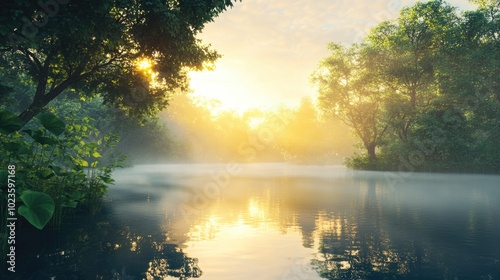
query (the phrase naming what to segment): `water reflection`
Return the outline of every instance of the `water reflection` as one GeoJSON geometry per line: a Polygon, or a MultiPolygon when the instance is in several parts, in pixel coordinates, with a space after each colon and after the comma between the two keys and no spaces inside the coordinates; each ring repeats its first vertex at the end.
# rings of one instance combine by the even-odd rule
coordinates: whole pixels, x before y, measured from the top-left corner
{"type": "Polygon", "coordinates": [[[493,279],[500,277],[499,250],[500,227],[496,221],[500,221],[500,193],[498,189],[499,176],[424,174],[413,174],[401,185],[390,187],[383,173],[367,172],[342,172],[332,169],[329,177],[324,175],[325,167],[320,167],[316,174],[322,174],[317,177],[306,174],[278,176],[258,176],[254,170],[232,180],[230,188],[222,192],[220,196],[190,221],[186,253],[196,255],[207,272],[203,279],[282,279],[291,279],[289,273],[295,269],[297,259],[301,260],[301,276],[295,275],[293,279],[351,279],[467,279],[474,278],[493,279]],[[222,256],[230,257],[235,264],[227,266],[222,256]],[[316,276],[302,271],[317,271],[316,276]],[[287,238],[292,242],[284,245],[287,238]],[[286,259],[289,263],[279,262],[286,259]],[[253,276],[245,276],[252,272],[253,276]]]}
{"type": "Polygon", "coordinates": [[[168,165],[140,166],[119,172],[116,186],[111,189],[102,214],[77,221],[72,225],[59,231],[29,232],[21,233],[22,244],[18,278],[1,278],[6,279],[92,279],[243,279],[448,279],[500,279],[500,202],[499,176],[413,174],[400,184],[391,187],[383,173],[369,172],[350,172],[342,168],[330,167],[291,166],[278,164],[256,165],[241,165],[243,172],[230,178],[230,184],[186,215],[185,205],[192,201],[225,165],[168,165]]]}
{"type": "Polygon", "coordinates": [[[162,230],[151,227],[144,229],[137,229],[135,223],[128,227],[113,223],[111,213],[103,211],[100,215],[91,219],[79,220],[69,227],[58,230],[40,232],[33,230],[24,231],[19,233],[17,252],[18,258],[15,274],[7,273],[1,275],[0,279],[31,279],[35,280],[54,279],[128,279],[181,279],[198,278],[203,274],[198,265],[198,260],[187,256],[185,252],[178,246],[169,242],[169,239],[162,230]]]}

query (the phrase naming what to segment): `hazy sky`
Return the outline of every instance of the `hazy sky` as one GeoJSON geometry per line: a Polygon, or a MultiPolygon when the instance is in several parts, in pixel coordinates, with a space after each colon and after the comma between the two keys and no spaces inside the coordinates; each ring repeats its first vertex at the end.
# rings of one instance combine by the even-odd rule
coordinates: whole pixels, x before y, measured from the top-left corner
{"type": "MultiPolygon", "coordinates": [[[[315,92],[309,81],[311,75],[321,59],[327,56],[326,46],[327,42],[341,42],[347,44],[360,41],[379,21],[396,18],[401,8],[414,4],[417,0],[243,0],[217,18],[213,23],[208,24],[200,37],[203,41],[212,45],[223,57],[217,61],[215,71],[192,73],[191,86],[195,94],[220,100],[223,107],[241,110],[251,107],[272,107],[280,105],[295,105],[299,103],[302,96],[315,96],[315,92]]],[[[467,0],[450,0],[447,2],[462,9],[473,9],[467,0]]]]}

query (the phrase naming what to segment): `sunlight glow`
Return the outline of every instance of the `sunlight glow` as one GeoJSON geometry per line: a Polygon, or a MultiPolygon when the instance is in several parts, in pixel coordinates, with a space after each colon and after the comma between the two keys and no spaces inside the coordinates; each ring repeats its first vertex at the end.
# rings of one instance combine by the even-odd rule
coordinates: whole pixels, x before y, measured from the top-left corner
{"type": "Polygon", "coordinates": [[[261,204],[259,200],[255,198],[251,198],[248,203],[248,208],[249,216],[254,219],[258,219],[261,221],[265,221],[266,217],[266,213],[265,209],[262,208],[260,204],[261,204]]]}
{"type": "Polygon", "coordinates": [[[231,65],[227,66],[221,62],[213,71],[189,72],[190,86],[195,96],[216,100],[220,101],[220,107],[211,109],[216,114],[224,111],[233,110],[241,114],[246,111],[253,108],[266,109],[270,109],[275,108],[281,105],[296,105],[296,99],[284,99],[280,94],[279,90],[272,94],[263,94],[271,89],[266,85],[258,81],[256,77],[240,72],[231,65]]]}
{"type": "Polygon", "coordinates": [[[158,72],[154,71],[154,63],[151,59],[144,57],[142,58],[141,58],[136,62],[136,66],[139,71],[143,73],[146,77],[148,77],[150,81],[152,84],[156,82],[155,80],[158,75],[158,72]]]}
{"type": "Polygon", "coordinates": [[[145,57],[141,57],[143,58],[138,59],[135,64],[137,69],[141,72],[148,78],[150,87],[160,87],[162,86],[162,82],[158,80],[159,74],[159,73],[154,70],[154,61],[149,58],[145,57]]]}
{"type": "Polygon", "coordinates": [[[248,125],[253,129],[257,128],[262,124],[264,123],[265,119],[266,118],[260,117],[256,118],[250,118],[248,122],[248,125]]]}
{"type": "Polygon", "coordinates": [[[153,63],[151,59],[143,57],[138,60],[136,64],[138,69],[139,70],[144,72],[147,73],[152,71],[153,63]]]}

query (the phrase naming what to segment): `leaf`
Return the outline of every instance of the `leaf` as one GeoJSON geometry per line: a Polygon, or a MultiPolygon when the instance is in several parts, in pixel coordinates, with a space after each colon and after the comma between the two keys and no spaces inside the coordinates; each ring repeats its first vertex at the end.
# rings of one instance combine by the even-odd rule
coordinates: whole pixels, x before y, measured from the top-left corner
{"type": "Polygon", "coordinates": [[[66,195],[66,201],[62,203],[62,207],[69,208],[76,208],[78,204],[85,196],[85,194],[81,192],[76,192],[69,195],[66,195]]]}
{"type": "Polygon", "coordinates": [[[55,174],[55,173],[50,170],[44,169],[43,170],[37,171],[36,174],[38,178],[46,180],[51,178],[56,175],[55,174]]]}
{"type": "Polygon", "coordinates": [[[43,145],[50,145],[50,146],[54,145],[58,143],[58,139],[54,137],[50,136],[46,136],[42,135],[44,134],[41,130],[37,130],[27,129],[22,131],[27,134],[38,143],[42,144],[43,145]]]}
{"type": "Polygon", "coordinates": [[[5,134],[9,134],[15,131],[17,131],[21,129],[24,125],[23,121],[22,121],[14,114],[8,111],[1,109],[0,110],[0,133],[5,134]]]}
{"type": "Polygon", "coordinates": [[[23,155],[28,155],[32,153],[32,152],[29,146],[24,142],[5,142],[4,145],[5,149],[10,152],[18,155],[25,154],[23,155]]]}
{"type": "Polygon", "coordinates": [[[70,200],[80,201],[81,200],[85,197],[85,193],[84,193],[80,191],[73,193],[68,196],[70,200]]]}
{"type": "Polygon", "coordinates": [[[67,176],[68,174],[68,172],[63,167],[55,165],[49,165],[49,168],[52,169],[57,176],[67,176]]]}
{"type": "Polygon", "coordinates": [[[53,134],[57,136],[61,135],[65,130],[65,125],[63,121],[61,119],[50,113],[41,113],[36,117],[40,122],[44,128],[45,128],[53,134]]]}
{"type": "Polygon", "coordinates": [[[94,158],[99,158],[103,156],[99,153],[100,152],[94,151],[92,155],[94,158]]]}
{"type": "Polygon", "coordinates": [[[33,138],[35,141],[43,145],[47,145],[51,146],[57,144],[58,142],[58,140],[56,138],[47,136],[41,136],[35,135],[33,138]]]}
{"type": "Polygon", "coordinates": [[[80,167],[88,167],[89,165],[90,164],[86,161],[82,159],[74,159],[75,165],[79,166],[80,167]]]}
{"type": "Polygon", "coordinates": [[[98,144],[94,142],[89,142],[91,143],[87,143],[84,145],[90,149],[90,150],[94,150],[99,146],[98,144]]]}
{"type": "Polygon", "coordinates": [[[20,198],[24,204],[19,207],[18,212],[21,216],[25,217],[33,226],[41,230],[49,221],[54,213],[55,205],[54,201],[51,196],[47,194],[42,192],[30,191],[24,191],[20,198]]]}
{"type": "Polygon", "coordinates": [[[109,176],[99,176],[99,179],[105,183],[108,184],[112,184],[114,183],[114,179],[113,179],[109,176]]]}
{"type": "Polygon", "coordinates": [[[28,134],[29,136],[33,138],[33,135],[37,134],[35,133],[37,132],[31,129],[23,129],[21,132],[28,134]]]}

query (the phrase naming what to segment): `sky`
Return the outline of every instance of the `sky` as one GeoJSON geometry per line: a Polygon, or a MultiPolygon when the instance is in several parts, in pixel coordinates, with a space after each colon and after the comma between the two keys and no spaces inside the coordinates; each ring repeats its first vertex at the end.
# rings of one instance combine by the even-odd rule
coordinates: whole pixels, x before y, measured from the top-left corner
{"type": "MultiPolygon", "coordinates": [[[[215,70],[190,73],[192,89],[195,95],[220,100],[222,109],[234,109],[241,112],[250,108],[271,109],[278,106],[297,106],[303,96],[315,97],[316,93],[310,79],[320,60],[328,55],[326,48],[327,42],[338,42],[346,44],[360,42],[370,29],[382,21],[396,18],[401,8],[415,4],[417,0],[245,0],[234,4],[233,8],[228,10],[206,26],[199,38],[223,55],[215,64],[215,70]]],[[[463,10],[475,8],[466,0],[448,0],[449,4],[463,10]]]]}

